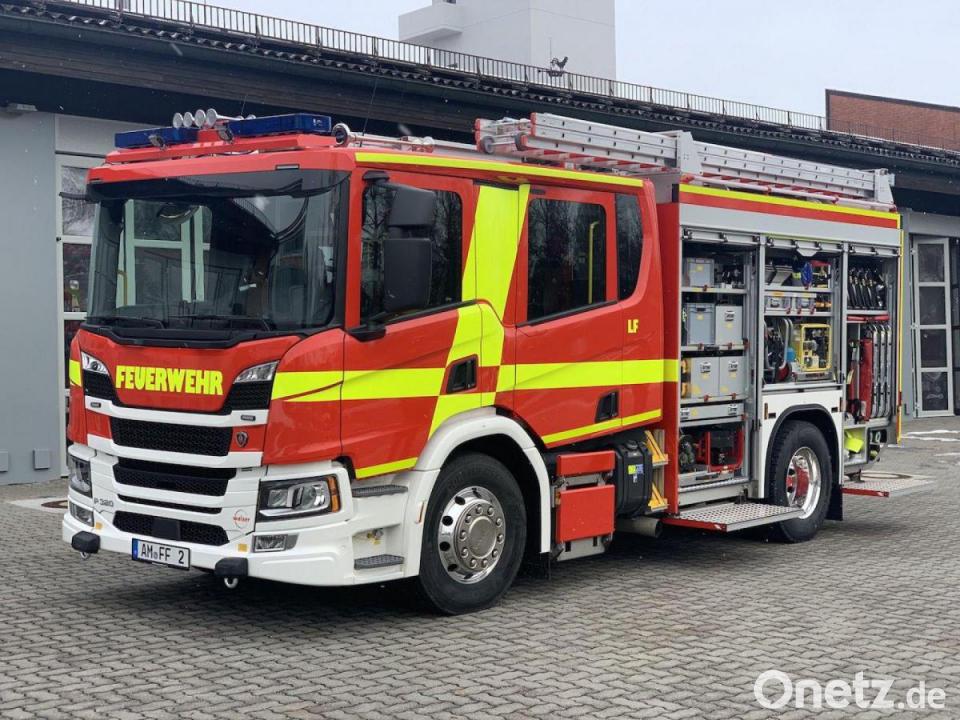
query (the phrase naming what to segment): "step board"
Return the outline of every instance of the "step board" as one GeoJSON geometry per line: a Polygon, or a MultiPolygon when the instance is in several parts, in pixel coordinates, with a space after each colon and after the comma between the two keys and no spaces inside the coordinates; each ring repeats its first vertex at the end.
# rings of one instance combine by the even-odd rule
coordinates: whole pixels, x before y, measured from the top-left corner
{"type": "Polygon", "coordinates": [[[386,554],[378,555],[355,559],[354,567],[358,570],[374,569],[403,564],[404,558],[400,556],[386,554]]]}
{"type": "Polygon", "coordinates": [[[754,502],[730,503],[705,505],[682,510],[675,515],[669,515],[663,518],[664,524],[695,528],[720,532],[732,532],[752,527],[770,524],[798,517],[802,514],[801,508],[777,506],[754,502]]]}
{"type": "Polygon", "coordinates": [[[885,498],[899,496],[932,489],[935,482],[918,477],[867,477],[860,481],[847,480],[843,486],[843,493],[849,495],[859,495],[885,498]]]}

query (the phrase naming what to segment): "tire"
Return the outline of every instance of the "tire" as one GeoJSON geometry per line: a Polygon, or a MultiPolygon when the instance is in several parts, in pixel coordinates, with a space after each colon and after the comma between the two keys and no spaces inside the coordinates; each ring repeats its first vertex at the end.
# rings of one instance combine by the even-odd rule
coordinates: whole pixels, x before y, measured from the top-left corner
{"type": "Polygon", "coordinates": [[[523,497],[514,477],[504,465],[492,457],[477,453],[456,456],[441,471],[431,494],[424,524],[419,573],[416,586],[421,600],[430,608],[440,613],[451,615],[477,611],[494,605],[511,585],[519,569],[526,541],[526,515],[523,497]]]}
{"type": "Polygon", "coordinates": [[[803,421],[789,421],[780,429],[773,445],[767,476],[767,485],[768,496],[773,504],[782,506],[795,505],[806,509],[803,516],[771,525],[769,531],[770,538],[779,542],[798,543],[812,539],[823,525],[829,506],[833,483],[833,469],[828,445],[821,431],[813,424],[803,421]],[[816,495],[811,494],[816,486],[816,495]]]}

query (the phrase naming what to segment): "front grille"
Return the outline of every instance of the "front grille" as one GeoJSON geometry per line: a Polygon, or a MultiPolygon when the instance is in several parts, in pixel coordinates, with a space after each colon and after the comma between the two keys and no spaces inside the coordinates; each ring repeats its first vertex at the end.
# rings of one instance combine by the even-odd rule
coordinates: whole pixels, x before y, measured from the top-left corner
{"type": "Polygon", "coordinates": [[[226,456],[229,452],[232,428],[208,427],[132,420],[111,417],[110,421],[112,436],[115,443],[122,446],[162,451],[214,456],[226,456]]]}
{"type": "Polygon", "coordinates": [[[221,412],[226,413],[236,410],[256,410],[269,408],[272,391],[272,382],[254,382],[234,384],[229,393],[221,412]]]}
{"type": "Polygon", "coordinates": [[[129,486],[211,496],[224,496],[229,480],[236,474],[234,469],[207,468],[184,466],[125,459],[121,459],[114,467],[114,477],[117,482],[129,486]]]}
{"type": "Polygon", "coordinates": [[[118,511],[114,517],[114,526],[124,532],[140,536],[155,537],[164,540],[178,541],[205,545],[218,546],[226,544],[228,540],[225,530],[218,526],[190,521],[176,520],[165,518],[156,518],[152,516],[122,511],[118,511]],[[155,533],[155,523],[158,529],[155,533]]]}
{"type": "Polygon", "coordinates": [[[119,499],[129,504],[137,504],[198,513],[207,514],[219,514],[221,508],[213,507],[194,506],[155,500],[121,495],[118,495],[119,499]]]}
{"type": "Polygon", "coordinates": [[[111,401],[115,403],[118,402],[115,390],[109,376],[86,370],[82,374],[82,383],[85,394],[89,396],[111,401]]]}

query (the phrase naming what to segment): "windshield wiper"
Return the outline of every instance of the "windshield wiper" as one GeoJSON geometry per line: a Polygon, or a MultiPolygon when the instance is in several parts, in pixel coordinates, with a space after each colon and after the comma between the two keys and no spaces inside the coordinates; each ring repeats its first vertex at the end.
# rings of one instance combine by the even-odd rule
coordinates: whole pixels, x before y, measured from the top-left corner
{"type": "Polygon", "coordinates": [[[115,325],[126,325],[132,327],[149,327],[164,328],[165,324],[162,320],[155,318],[144,316],[108,316],[88,316],[84,321],[92,324],[115,325]]]}
{"type": "Polygon", "coordinates": [[[183,314],[179,315],[171,316],[171,319],[198,321],[224,321],[232,324],[236,322],[250,324],[256,324],[260,326],[265,330],[272,330],[276,328],[272,323],[263,318],[252,316],[245,316],[225,314],[183,314]]]}

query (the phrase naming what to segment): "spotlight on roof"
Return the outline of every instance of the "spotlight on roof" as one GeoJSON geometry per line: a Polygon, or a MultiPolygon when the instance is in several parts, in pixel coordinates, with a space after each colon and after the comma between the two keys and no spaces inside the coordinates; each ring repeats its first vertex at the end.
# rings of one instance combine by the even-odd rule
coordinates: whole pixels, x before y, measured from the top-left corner
{"type": "Polygon", "coordinates": [[[178,129],[183,128],[185,124],[184,122],[184,118],[183,113],[177,112],[173,115],[172,122],[172,126],[178,129]]]}

